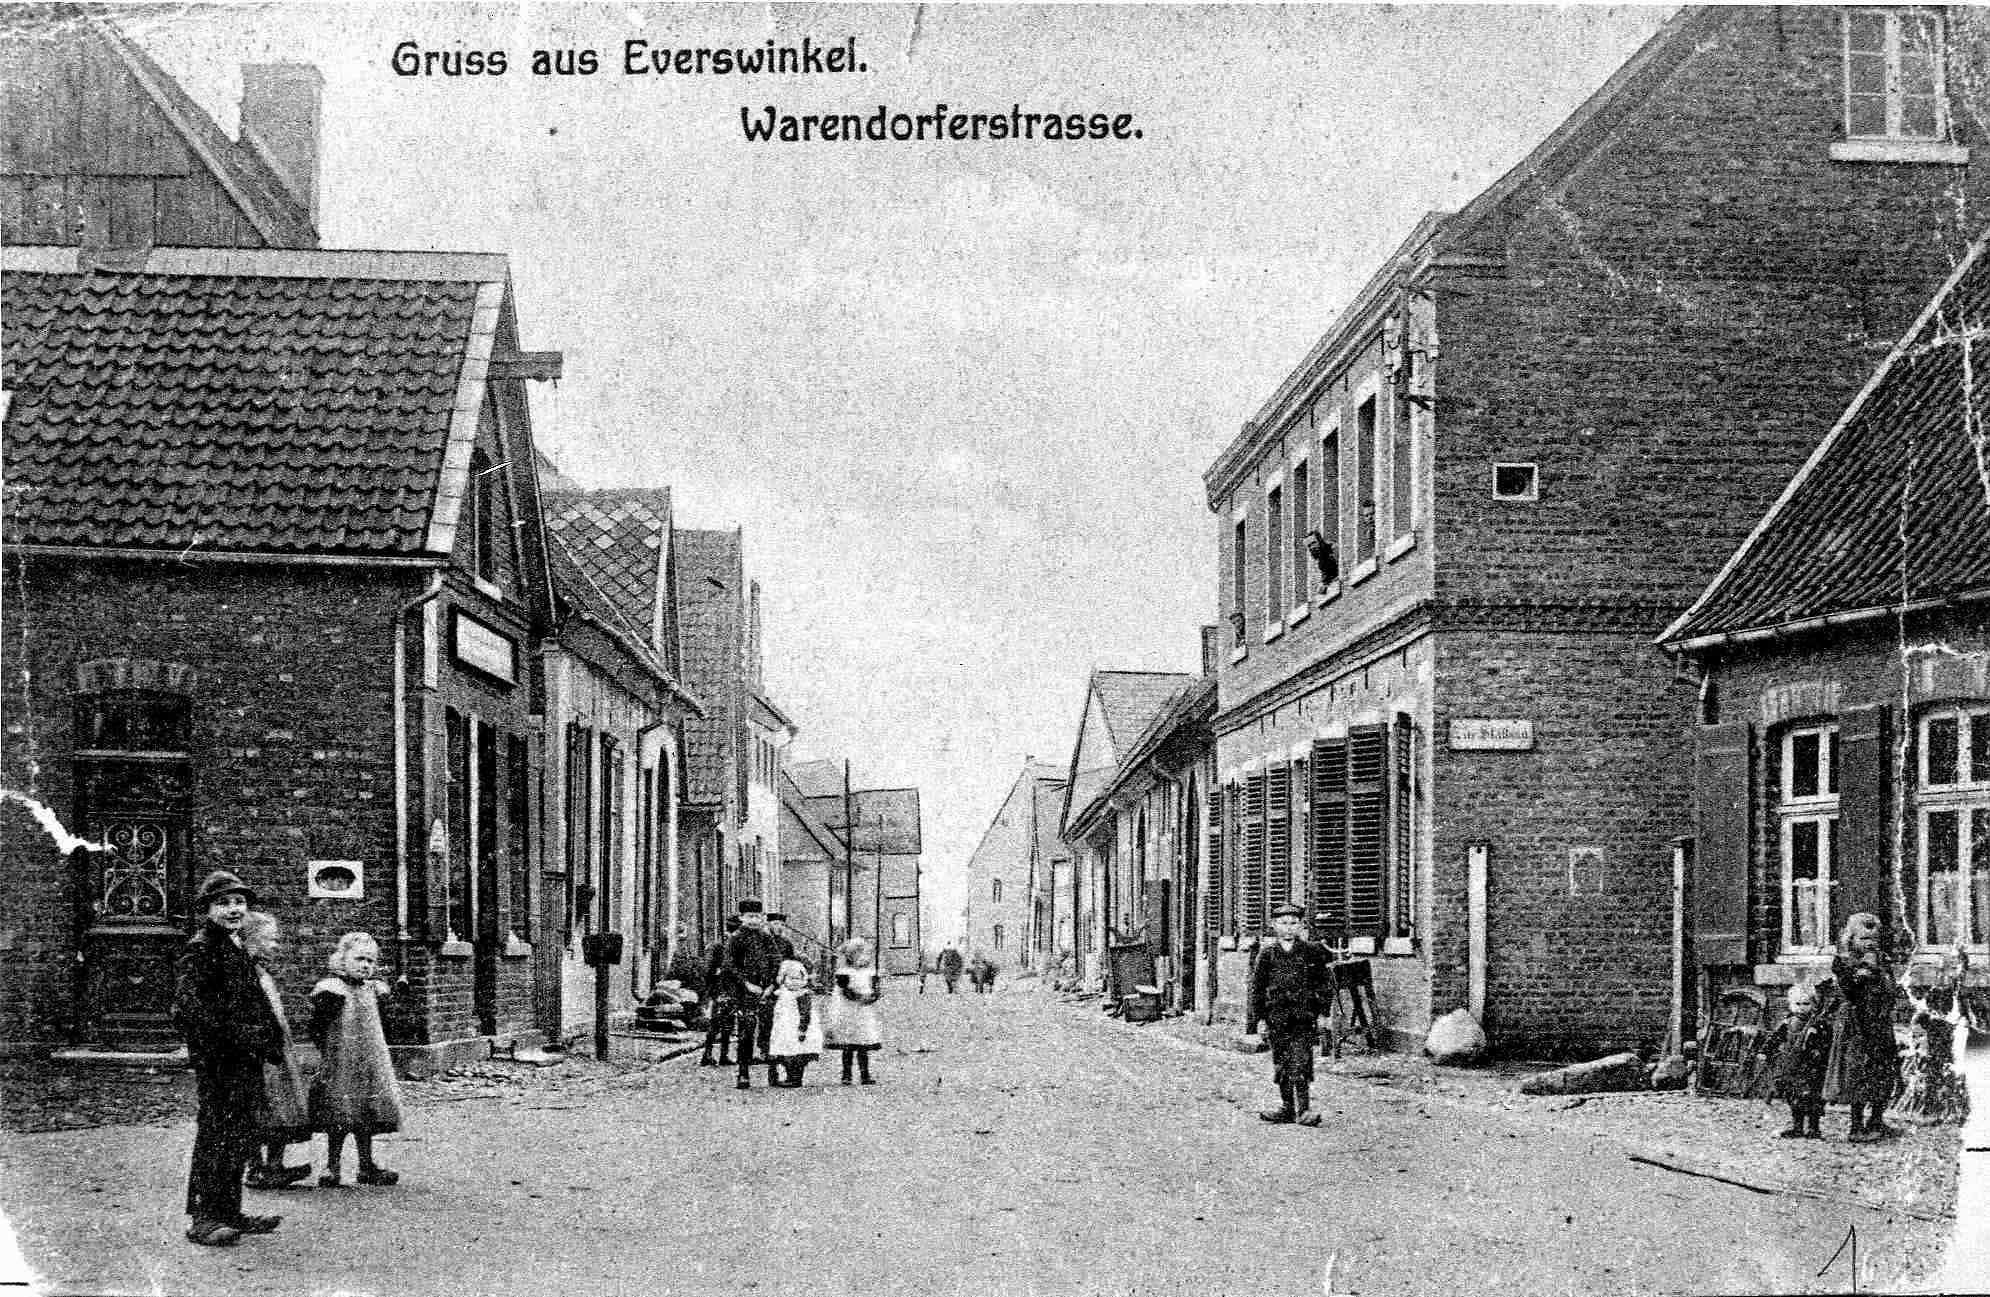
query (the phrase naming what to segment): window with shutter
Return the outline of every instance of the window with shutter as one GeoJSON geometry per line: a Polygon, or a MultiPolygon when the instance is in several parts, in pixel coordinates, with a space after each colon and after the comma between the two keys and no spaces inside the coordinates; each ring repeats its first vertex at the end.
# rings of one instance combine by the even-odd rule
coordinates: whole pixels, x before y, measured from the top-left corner
{"type": "Polygon", "coordinates": [[[1267,855],[1266,880],[1267,922],[1270,907],[1286,902],[1291,896],[1292,831],[1290,767],[1285,763],[1275,763],[1268,772],[1267,804],[1267,855]]]}
{"type": "Polygon", "coordinates": [[[1391,847],[1392,869],[1390,904],[1390,936],[1409,937],[1414,934],[1414,907],[1413,788],[1416,765],[1416,730],[1410,716],[1398,713],[1394,729],[1394,784],[1392,800],[1393,830],[1391,847]]]}
{"type": "Polygon", "coordinates": [[[1388,760],[1388,727],[1384,725],[1352,726],[1348,739],[1347,782],[1347,924],[1351,936],[1380,935],[1385,923],[1385,883],[1389,852],[1391,773],[1388,760]]]}
{"type": "Polygon", "coordinates": [[[1312,744],[1309,830],[1310,838],[1307,905],[1315,938],[1345,938],[1347,921],[1347,744],[1346,739],[1320,740],[1312,744]]]}
{"type": "Polygon", "coordinates": [[[1243,829],[1244,849],[1240,895],[1240,929],[1247,934],[1259,934],[1265,927],[1266,867],[1266,822],[1267,776],[1261,771],[1247,776],[1244,787],[1243,829]]]}
{"type": "Polygon", "coordinates": [[[1207,848],[1205,858],[1209,872],[1205,888],[1204,929],[1214,935],[1224,931],[1223,898],[1226,876],[1224,852],[1224,789],[1212,786],[1207,793],[1207,848]]]}

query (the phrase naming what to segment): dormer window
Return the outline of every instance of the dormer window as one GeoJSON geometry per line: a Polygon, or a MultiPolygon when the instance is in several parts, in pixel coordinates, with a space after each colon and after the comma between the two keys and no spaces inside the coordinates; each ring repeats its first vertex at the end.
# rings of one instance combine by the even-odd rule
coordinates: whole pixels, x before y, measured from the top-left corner
{"type": "Polygon", "coordinates": [[[1842,161],[1922,161],[1958,164],[1967,161],[1967,149],[1951,142],[1945,90],[1945,34],[1942,15],[1936,10],[1908,8],[1853,8],[1842,18],[1844,140],[1832,146],[1832,157],[1842,161]]]}

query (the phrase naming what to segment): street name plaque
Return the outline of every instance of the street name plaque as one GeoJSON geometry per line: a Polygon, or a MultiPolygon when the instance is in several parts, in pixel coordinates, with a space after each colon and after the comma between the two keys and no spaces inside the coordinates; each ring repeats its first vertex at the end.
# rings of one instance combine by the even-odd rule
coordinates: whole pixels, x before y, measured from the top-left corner
{"type": "Polygon", "coordinates": [[[1451,721],[1449,727],[1449,747],[1454,750],[1525,751],[1535,747],[1534,722],[1530,719],[1506,718],[1458,718],[1451,721]]]}

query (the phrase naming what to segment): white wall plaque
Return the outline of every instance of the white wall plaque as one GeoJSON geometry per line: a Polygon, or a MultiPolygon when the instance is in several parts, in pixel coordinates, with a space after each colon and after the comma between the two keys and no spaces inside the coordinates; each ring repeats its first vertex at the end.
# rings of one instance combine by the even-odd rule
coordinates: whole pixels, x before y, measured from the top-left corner
{"type": "Polygon", "coordinates": [[[457,660],[468,666],[510,683],[517,683],[517,643],[492,627],[457,609],[453,618],[453,651],[457,660]]]}
{"type": "Polygon", "coordinates": [[[1452,750],[1532,750],[1535,745],[1534,721],[1529,719],[1455,718],[1449,722],[1449,745],[1452,750]]]}

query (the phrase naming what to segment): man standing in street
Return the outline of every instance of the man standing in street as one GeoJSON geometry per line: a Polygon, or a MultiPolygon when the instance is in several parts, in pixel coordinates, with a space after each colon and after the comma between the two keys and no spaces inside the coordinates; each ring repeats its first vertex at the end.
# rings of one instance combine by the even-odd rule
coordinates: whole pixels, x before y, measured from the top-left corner
{"type": "Polygon", "coordinates": [[[730,1051],[736,1008],[725,964],[727,940],[741,926],[737,916],[726,919],[725,935],[710,945],[706,953],[702,994],[706,997],[707,1027],[699,1066],[731,1066],[730,1051]],[[713,1057],[714,1042],[718,1047],[718,1058],[713,1057]]]}
{"type": "Polygon", "coordinates": [[[948,994],[955,994],[963,966],[963,958],[959,950],[950,943],[938,956],[938,969],[944,981],[948,994]]]}
{"type": "Polygon", "coordinates": [[[737,1064],[736,1089],[751,1089],[750,1071],[757,1043],[764,1051],[771,1024],[771,1005],[763,1002],[774,984],[784,956],[781,943],[766,927],[766,919],[761,901],[748,899],[738,902],[740,928],[727,939],[724,961],[726,979],[736,1000],[735,1049],[737,1064]]]}
{"type": "Polygon", "coordinates": [[[1266,1025],[1282,1108],[1259,1113],[1262,1121],[1318,1127],[1321,1118],[1309,1105],[1320,1019],[1331,1011],[1334,972],[1326,949],[1299,937],[1304,911],[1300,906],[1286,902],[1273,910],[1274,941],[1260,948],[1251,972],[1246,1034],[1255,1037],[1260,1020],[1266,1025]]]}

